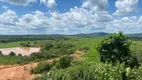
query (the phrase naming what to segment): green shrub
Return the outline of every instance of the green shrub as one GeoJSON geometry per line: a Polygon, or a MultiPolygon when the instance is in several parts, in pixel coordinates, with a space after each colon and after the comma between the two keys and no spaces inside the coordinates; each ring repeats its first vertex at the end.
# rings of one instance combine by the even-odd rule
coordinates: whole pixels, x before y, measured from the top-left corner
{"type": "Polygon", "coordinates": [[[72,65],[71,64],[71,63],[73,59],[69,56],[65,56],[63,57],[58,61],[57,68],[67,68],[72,65]]]}
{"type": "Polygon", "coordinates": [[[53,44],[51,43],[46,43],[43,47],[42,49],[44,50],[48,50],[52,48],[53,48],[53,44]]]}
{"type": "Polygon", "coordinates": [[[32,61],[33,60],[38,59],[42,59],[43,57],[42,53],[36,52],[32,53],[30,56],[32,61]]]}
{"type": "Polygon", "coordinates": [[[30,42],[26,42],[28,43],[21,43],[20,45],[24,47],[30,47],[30,42]]]}
{"type": "Polygon", "coordinates": [[[104,40],[99,44],[101,45],[98,45],[97,49],[100,55],[100,61],[103,62],[110,62],[114,64],[118,62],[123,63],[127,64],[126,65],[126,66],[130,66],[130,67],[134,68],[134,66],[138,66],[139,64],[136,58],[132,57],[130,53],[130,49],[129,48],[131,43],[127,39],[123,34],[122,32],[117,33],[119,34],[110,35],[104,38],[104,40]]]}
{"type": "Polygon", "coordinates": [[[42,62],[38,64],[38,66],[31,70],[31,73],[36,74],[40,73],[47,72],[51,69],[51,65],[49,63],[45,62],[42,62]]]}
{"type": "Polygon", "coordinates": [[[58,41],[56,44],[56,42],[52,43],[53,42],[48,42],[44,44],[44,45],[39,52],[35,52],[30,55],[31,56],[24,57],[18,61],[16,62],[19,64],[23,64],[34,61],[35,62],[44,60],[49,59],[55,58],[58,57],[65,55],[67,55],[71,54],[75,52],[75,48],[73,47],[74,46],[68,43],[60,43],[59,45],[58,41]],[[59,46],[60,44],[60,48],[59,46]]]}
{"type": "Polygon", "coordinates": [[[18,56],[22,56],[22,54],[18,54],[18,56]]]}
{"type": "MultiPolygon", "coordinates": [[[[21,56],[21,58],[15,63],[20,64],[26,64],[32,61],[30,56],[21,56]]],[[[18,57],[20,57],[19,55],[18,57]]]]}
{"type": "Polygon", "coordinates": [[[13,51],[9,53],[9,56],[16,56],[16,55],[13,51]]]}
{"type": "Polygon", "coordinates": [[[126,70],[123,66],[123,64],[118,64],[115,66],[114,66],[111,64],[103,64],[99,65],[93,64],[81,64],[83,65],[73,66],[75,67],[70,67],[66,69],[56,70],[48,72],[47,74],[42,76],[41,78],[37,78],[36,80],[141,80],[142,78],[142,67],[136,68],[130,69],[132,68],[126,68],[126,70]]]}
{"type": "Polygon", "coordinates": [[[4,56],[2,53],[2,51],[0,51],[0,56],[4,56]]]}
{"type": "Polygon", "coordinates": [[[72,54],[76,51],[75,50],[74,46],[68,43],[64,43],[58,42],[60,43],[53,43],[55,44],[51,43],[46,43],[42,49],[41,50],[41,54],[42,52],[43,56],[45,59],[49,59],[57,57],[64,55],[72,54]]]}

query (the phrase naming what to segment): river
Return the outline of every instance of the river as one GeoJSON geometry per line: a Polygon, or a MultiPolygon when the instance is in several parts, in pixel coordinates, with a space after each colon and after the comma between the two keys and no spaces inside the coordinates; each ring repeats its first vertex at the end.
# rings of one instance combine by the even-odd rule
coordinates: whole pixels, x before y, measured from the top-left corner
{"type": "Polygon", "coordinates": [[[15,47],[11,48],[6,48],[0,49],[0,52],[1,50],[3,55],[7,55],[11,52],[14,52],[16,55],[21,54],[24,56],[24,55],[28,56],[34,52],[36,52],[40,51],[40,48],[30,47],[15,47]]]}

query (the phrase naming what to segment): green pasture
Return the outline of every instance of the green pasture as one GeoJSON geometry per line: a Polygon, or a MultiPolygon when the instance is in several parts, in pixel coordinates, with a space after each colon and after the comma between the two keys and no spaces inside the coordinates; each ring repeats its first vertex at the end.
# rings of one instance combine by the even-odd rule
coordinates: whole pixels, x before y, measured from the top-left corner
{"type": "MultiPolygon", "coordinates": [[[[96,47],[100,42],[103,38],[104,37],[85,37],[69,36],[65,36],[70,39],[66,40],[46,40],[30,41],[22,41],[12,42],[4,43],[0,43],[0,47],[1,49],[4,48],[19,47],[20,47],[21,42],[22,43],[25,43],[30,42],[30,44],[34,44],[34,42],[36,42],[40,45],[44,45],[44,44],[52,42],[53,43],[69,43],[75,45],[76,45],[75,48],[76,50],[80,50],[81,48],[88,47],[90,50],[88,52],[84,52],[86,53],[82,56],[81,56],[79,60],[84,61],[82,62],[89,63],[87,62],[92,63],[90,62],[100,63],[99,59],[99,55],[95,48],[96,48],[96,47]]],[[[13,64],[17,62],[21,57],[17,56],[18,57],[5,56],[7,57],[0,56],[0,64],[13,64]]],[[[136,54],[141,55],[137,53],[141,53],[142,51],[142,41],[132,41],[132,43],[130,47],[131,51],[134,54],[136,54]]]]}

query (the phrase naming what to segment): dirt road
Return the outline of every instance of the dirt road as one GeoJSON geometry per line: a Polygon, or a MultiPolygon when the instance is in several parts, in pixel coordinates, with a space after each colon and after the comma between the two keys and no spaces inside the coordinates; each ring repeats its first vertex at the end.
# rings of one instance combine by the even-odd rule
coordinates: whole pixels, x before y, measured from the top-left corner
{"type": "MultiPolygon", "coordinates": [[[[32,74],[31,76],[30,72],[31,68],[35,68],[38,64],[38,62],[36,63],[32,63],[24,65],[12,65],[2,66],[1,64],[0,69],[0,80],[32,80],[34,78],[40,76],[38,75],[32,74]]],[[[83,55],[83,52],[81,51],[76,51],[76,53],[71,55],[72,56],[78,58],[83,55]]],[[[59,58],[55,58],[55,59],[49,60],[46,61],[49,62],[49,63],[56,59],[56,60],[60,59],[59,58]]]]}

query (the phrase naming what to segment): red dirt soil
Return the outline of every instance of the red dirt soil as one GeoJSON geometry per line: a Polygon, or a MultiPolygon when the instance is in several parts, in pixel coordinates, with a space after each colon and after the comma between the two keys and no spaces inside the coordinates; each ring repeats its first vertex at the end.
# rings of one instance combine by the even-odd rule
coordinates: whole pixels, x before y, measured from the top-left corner
{"type": "MultiPolygon", "coordinates": [[[[34,78],[39,76],[40,75],[30,74],[30,72],[31,68],[35,68],[38,64],[39,62],[35,63],[32,63],[24,65],[5,65],[7,66],[1,65],[0,68],[0,80],[32,80],[34,78]]],[[[72,56],[78,58],[83,55],[83,52],[81,51],[76,51],[76,53],[69,56],[72,56]]],[[[46,61],[49,63],[50,63],[54,60],[58,60],[61,58],[54,58],[56,59],[48,60],[46,61]]]]}

